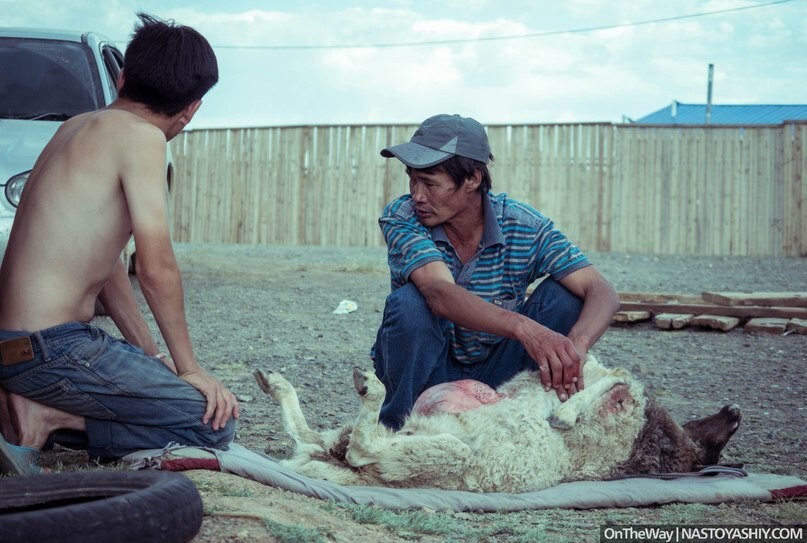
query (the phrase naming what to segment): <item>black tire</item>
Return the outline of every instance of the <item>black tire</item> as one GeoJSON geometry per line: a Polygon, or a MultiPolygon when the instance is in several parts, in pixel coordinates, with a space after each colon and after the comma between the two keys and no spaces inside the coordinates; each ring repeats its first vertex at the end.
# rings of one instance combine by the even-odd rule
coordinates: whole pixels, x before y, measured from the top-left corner
{"type": "Polygon", "coordinates": [[[61,473],[22,477],[9,477],[0,479],[0,540],[5,543],[28,542],[136,543],[155,542],[173,543],[190,541],[200,530],[203,514],[201,497],[193,483],[185,476],[177,473],[156,471],[112,471],[61,473]]]}

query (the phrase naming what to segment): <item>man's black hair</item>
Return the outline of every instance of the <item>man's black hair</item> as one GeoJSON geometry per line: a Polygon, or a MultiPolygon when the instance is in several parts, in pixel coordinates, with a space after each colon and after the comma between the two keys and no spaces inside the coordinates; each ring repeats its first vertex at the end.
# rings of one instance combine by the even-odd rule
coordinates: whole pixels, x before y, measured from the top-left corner
{"type": "MultiPolygon", "coordinates": [[[[478,188],[478,192],[486,193],[491,190],[492,184],[492,179],[487,164],[476,160],[456,155],[434,166],[418,170],[430,174],[442,171],[449,175],[457,188],[461,187],[467,178],[471,177],[476,170],[480,170],[482,178],[478,188]]],[[[493,155],[491,154],[489,160],[493,162],[493,155]]],[[[407,172],[411,171],[412,168],[407,167],[407,172]]]]}
{"type": "Polygon", "coordinates": [[[169,116],[176,115],[194,101],[202,98],[218,81],[218,68],[215,53],[206,39],[194,29],[171,21],[164,21],[140,11],[137,15],[141,22],[135,26],[135,30],[124,55],[124,83],[118,94],[123,98],[144,104],[153,112],[169,116]]]}

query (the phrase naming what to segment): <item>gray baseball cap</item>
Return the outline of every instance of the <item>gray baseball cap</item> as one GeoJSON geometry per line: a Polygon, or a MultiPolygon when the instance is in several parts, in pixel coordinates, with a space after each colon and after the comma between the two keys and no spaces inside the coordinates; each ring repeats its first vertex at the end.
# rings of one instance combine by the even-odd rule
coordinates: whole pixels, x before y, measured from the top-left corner
{"type": "Polygon", "coordinates": [[[407,166],[417,169],[430,168],[456,155],[472,159],[487,164],[491,153],[486,132],[483,126],[474,119],[457,115],[439,114],[426,119],[415,132],[409,142],[385,148],[380,152],[383,157],[396,157],[407,166]]]}

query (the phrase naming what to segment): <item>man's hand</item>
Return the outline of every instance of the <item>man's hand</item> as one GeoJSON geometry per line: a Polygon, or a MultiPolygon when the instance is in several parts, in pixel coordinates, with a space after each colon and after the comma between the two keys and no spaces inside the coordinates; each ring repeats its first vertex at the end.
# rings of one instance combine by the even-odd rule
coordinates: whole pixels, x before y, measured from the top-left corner
{"type": "Polygon", "coordinates": [[[202,420],[205,425],[212,419],[212,428],[217,431],[224,426],[231,416],[237,419],[239,415],[240,407],[234,395],[216,379],[200,368],[196,371],[183,374],[179,376],[201,392],[207,400],[207,407],[202,420]]]}
{"type": "Polygon", "coordinates": [[[583,388],[581,356],[568,338],[545,327],[525,317],[523,324],[524,329],[519,335],[519,339],[527,352],[538,366],[540,381],[546,390],[555,389],[560,401],[565,401],[571,396],[583,388]]]}

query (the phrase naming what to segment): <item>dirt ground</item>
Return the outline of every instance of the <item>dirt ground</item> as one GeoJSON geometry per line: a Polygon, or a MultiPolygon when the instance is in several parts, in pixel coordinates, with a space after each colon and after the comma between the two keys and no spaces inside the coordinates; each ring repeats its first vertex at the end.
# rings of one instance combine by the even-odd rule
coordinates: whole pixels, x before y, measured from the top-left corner
{"type": "MultiPolygon", "coordinates": [[[[186,309],[198,359],[239,397],[242,407],[236,440],[243,446],[281,458],[291,449],[274,403],[259,390],[251,375],[256,367],[280,372],[296,387],[311,427],[330,428],[349,420],[358,405],[350,376],[354,366],[371,367],[368,353],[380,321],[389,281],[383,249],[180,244],[175,247],[184,274],[186,309]],[[332,312],[344,299],[355,301],[359,309],[346,315],[332,312]]],[[[807,380],[807,335],[774,336],[692,329],[663,332],[650,323],[612,326],[592,351],[605,365],[626,367],[642,380],[679,421],[715,412],[726,403],[737,402],[745,413],[742,426],[725,451],[726,461],[744,462],[749,471],[789,474],[807,478],[807,443],[805,387],[807,380]]],[[[505,514],[448,514],[423,512],[368,520],[366,511],[333,505],[223,474],[198,471],[188,473],[203,493],[206,517],[196,542],[249,541],[597,541],[600,526],[607,523],[655,524],[693,522],[762,524],[807,522],[807,504],[749,503],[587,511],[552,510],[505,514]],[[426,518],[444,528],[427,528],[426,518]]],[[[589,257],[620,291],[698,294],[704,291],[807,291],[807,259],[681,257],[592,253],[589,257]]]]}

